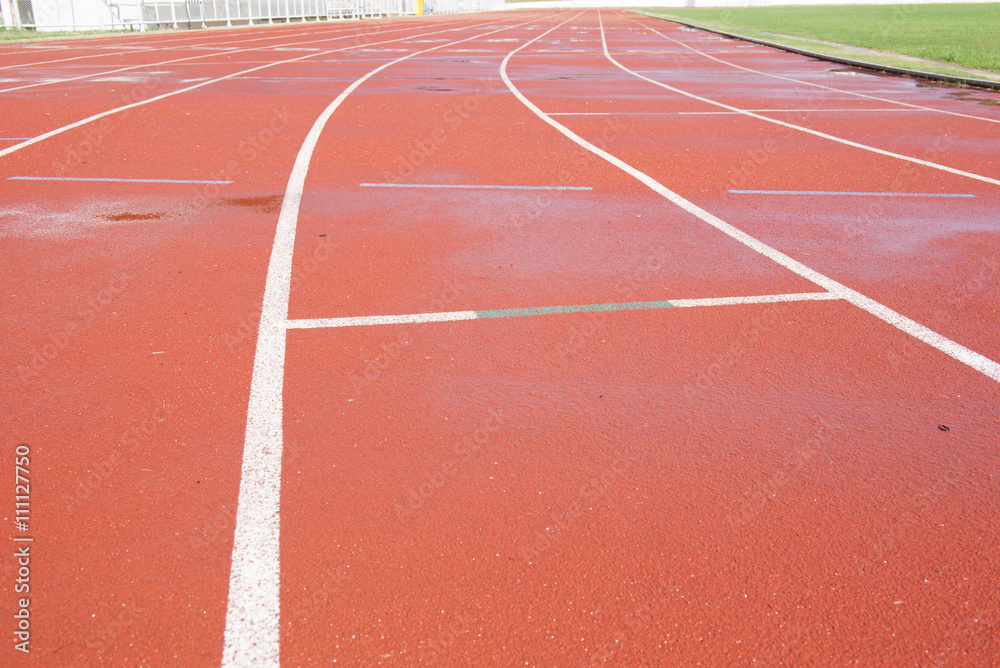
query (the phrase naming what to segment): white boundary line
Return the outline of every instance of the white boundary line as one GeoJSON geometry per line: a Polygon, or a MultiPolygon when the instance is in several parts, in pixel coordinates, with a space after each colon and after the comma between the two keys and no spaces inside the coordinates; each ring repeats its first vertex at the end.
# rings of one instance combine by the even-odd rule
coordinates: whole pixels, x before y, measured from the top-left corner
{"type": "Polygon", "coordinates": [[[638,78],[681,95],[754,118],[850,146],[882,155],[903,160],[924,166],[1000,186],[1000,180],[950,167],[937,163],[892,152],[838,137],[802,126],[761,115],[723,103],[708,99],[647,77],[624,66],[613,58],[609,53],[603,27],[603,21],[599,13],[599,17],[604,55],[609,61],[622,70],[638,78]]]}
{"type": "MultiPolygon", "coordinates": [[[[738,112],[725,111],[677,112],[661,112],[652,111],[648,112],[550,112],[549,116],[625,116],[674,115],[739,115],[738,112]]],[[[760,109],[746,110],[756,113],[832,113],[893,112],[907,112],[918,111],[911,109],[883,108],[860,108],[856,109],[846,108],[838,108],[836,109],[760,109]]]]}
{"type": "Polygon", "coordinates": [[[966,118],[996,123],[1000,123],[1000,119],[987,118],[889,99],[801,80],[789,77],[769,73],[738,65],[703,52],[685,43],[666,35],[636,19],[632,19],[640,26],[695,53],[728,66],[752,73],[761,75],[798,84],[815,87],[835,92],[908,107],[918,110],[928,111],[966,118]]]}
{"type": "MultiPolygon", "coordinates": [[[[62,79],[26,84],[10,88],[0,89],[0,94],[31,88],[66,83],[86,79],[99,77],[121,72],[145,68],[150,68],[198,59],[217,57],[220,53],[214,52],[212,53],[192,56],[151,63],[147,63],[121,67],[116,69],[62,79]]],[[[273,45],[263,45],[240,48],[234,47],[230,50],[225,51],[225,55],[254,51],[279,50],[284,47],[321,42],[338,41],[367,34],[364,30],[345,35],[341,34],[347,31],[338,31],[337,36],[316,40],[310,40],[299,42],[281,43],[273,45]]],[[[412,29],[413,25],[402,28],[379,31],[378,35],[412,29]]],[[[257,38],[246,42],[257,41],[264,38],[257,38]]],[[[272,35],[266,39],[276,39],[272,35]]]]}
{"type": "MultiPolygon", "coordinates": [[[[5,66],[0,66],[1,70],[50,64],[74,60],[113,56],[118,54],[112,50],[119,50],[126,49],[130,53],[141,53],[151,51],[194,49],[202,47],[211,48],[214,42],[209,38],[204,44],[182,44],[180,40],[158,44],[145,44],[134,47],[130,45],[116,44],[101,45],[95,44],[77,44],[56,49],[47,49],[64,51],[80,46],[108,49],[108,53],[101,53],[44,61],[37,61],[29,63],[22,63],[5,66]],[[173,46],[174,42],[180,46],[173,46]]],[[[268,39],[284,39],[290,37],[296,37],[308,34],[314,30],[286,35],[272,35],[245,40],[236,39],[223,44],[241,44],[268,39]]],[[[218,37],[218,35],[200,35],[184,39],[183,41],[195,41],[202,40],[207,37],[218,37]]],[[[7,52],[0,55],[11,55],[15,52],[7,52]]],[[[112,36],[112,40],[119,36],[112,36]]]]}
{"type": "MultiPolygon", "coordinates": [[[[485,318],[481,317],[477,311],[458,311],[454,312],[437,312],[417,314],[349,317],[287,320],[286,329],[332,328],[400,324],[411,324],[483,319],[497,319],[496,314],[485,318]]],[[[670,308],[699,307],[757,304],[802,301],[839,300],[836,295],[826,292],[819,293],[796,293],[741,297],[664,300],[657,302],[667,304],[662,310],[670,308]]],[[[647,304],[651,302],[633,303],[632,308],[586,308],[567,307],[566,311],[553,310],[549,315],[558,315],[583,311],[590,312],[617,313],[628,310],[640,310],[633,304],[647,304]]],[[[535,313],[519,313],[531,309],[513,308],[499,311],[510,311],[511,315],[502,317],[521,317],[542,315],[535,313]]],[[[488,313],[496,313],[498,310],[489,309],[488,313]]]]}
{"type": "Polygon", "coordinates": [[[822,292],[820,293],[802,293],[769,295],[746,297],[712,298],[669,300],[670,304],[675,308],[758,304],[803,301],[838,300],[839,296],[831,292],[822,292]]]}
{"type": "MultiPolygon", "coordinates": [[[[617,167],[676,205],[727,235],[791,271],[886,322],[991,378],[1000,383],[1000,364],[957,343],[820,273],[758,240],[678,195],[648,175],[585,140],[547,115],[523,95],[507,76],[507,64],[515,54],[548,34],[550,29],[510,52],[501,63],[501,78],[516,97],[543,121],[578,145],[617,167]]],[[[602,19],[598,13],[605,53],[608,57],[602,19]]]]}
{"type": "Polygon", "coordinates": [[[476,311],[461,311],[457,312],[439,312],[419,314],[371,316],[307,319],[288,320],[286,325],[288,329],[332,328],[345,327],[438,322],[469,320],[477,319],[476,311]]]}
{"type": "Polygon", "coordinates": [[[311,157],[327,121],[344,100],[364,82],[392,65],[419,55],[525,25],[528,21],[410,53],[377,67],[352,83],[317,118],[298,152],[283,199],[268,268],[252,376],[230,578],[222,666],[280,667],[280,498],[283,439],[283,388],[288,304],[290,291],[295,234],[299,209],[311,157]]]}
{"type": "Polygon", "coordinates": [[[300,61],[350,50],[369,48],[373,46],[397,42],[453,30],[453,28],[448,28],[431,32],[388,40],[357,45],[313,53],[286,60],[272,62],[205,81],[149,98],[101,112],[72,123],[38,135],[28,140],[0,150],[0,157],[7,155],[49,138],[106,117],[131,109],[229,79],[276,66],[300,61]]]}
{"type": "MultiPolygon", "coordinates": [[[[104,53],[85,55],[67,58],[57,59],[46,61],[37,61],[30,63],[21,63],[4,66],[0,66],[0,71],[23,67],[27,67],[50,64],[82,59],[113,56],[117,54],[110,53],[104,53]]],[[[156,46],[147,48],[130,51],[130,53],[140,53],[157,50],[156,46]]]]}

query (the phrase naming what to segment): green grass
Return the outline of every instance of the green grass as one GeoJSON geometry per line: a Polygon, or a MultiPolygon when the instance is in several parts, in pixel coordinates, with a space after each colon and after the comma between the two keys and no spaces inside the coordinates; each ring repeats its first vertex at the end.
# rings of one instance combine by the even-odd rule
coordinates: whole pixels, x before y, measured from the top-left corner
{"type": "Polygon", "coordinates": [[[952,4],[758,7],[648,10],[659,15],[671,15],[699,22],[711,28],[751,31],[763,39],[774,38],[769,32],[862,47],[1000,73],[1000,3],[983,4],[952,4]]]}
{"type": "Polygon", "coordinates": [[[82,31],[78,32],[64,31],[41,32],[33,30],[23,30],[0,28],[0,41],[33,40],[88,36],[106,34],[111,34],[115,32],[121,33],[123,31],[82,31]]]}

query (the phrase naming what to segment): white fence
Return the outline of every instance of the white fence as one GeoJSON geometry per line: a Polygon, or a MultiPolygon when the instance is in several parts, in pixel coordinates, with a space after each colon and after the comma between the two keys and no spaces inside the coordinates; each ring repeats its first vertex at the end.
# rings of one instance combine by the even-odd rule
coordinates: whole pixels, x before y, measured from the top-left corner
{"type": "Polygon", "coordinates": [[[424,0],[425,13],[432,14],[460,13],[469,12],[477,12],[498,10],[504,7],[504,0],[424,0]]]}
{"type": "MultiPolygon", "coordinates": [[[[36,29],[40,31],[141,30],[164,28],[199,28],[212,26],[416,15],[420,12],[420,0],[0,0],[4,28],[36,29]]],[[[436,12],[480,11],[479,6],[488,3],[503,5],[501,0],[432,0],[443,7],[436,12]]]]}

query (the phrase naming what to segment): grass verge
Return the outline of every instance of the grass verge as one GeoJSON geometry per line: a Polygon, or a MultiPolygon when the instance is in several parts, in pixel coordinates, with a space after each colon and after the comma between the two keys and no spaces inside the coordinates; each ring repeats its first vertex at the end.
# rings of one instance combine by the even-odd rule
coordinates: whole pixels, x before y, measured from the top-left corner
{"type": "Polygon", "coordinates": [[[129,31],[103,31],[99,30],[89,31],[63,31],[41,32],[33,30],[15,29],[0,28],[0,42],[9,41],[34,40],[39,40],[74,37],[82,37],[117,33],[125,34],[129,31]]]}
{"type": "Polygon", "coordinates": [[[671,15],[710,27],[752,37],[785,43],[791,41],[781,38],[792,36],[814,40],[790,45],[825,53],[823,46],[839,50],[831,54],[857,58],[859,54],[848,55],[840,45],[848,45],[1000,73],[1000,51],[998,39],[1000,28],[1000,3],[970,4],[956,4],[754,7],[688,9],[650,9],[649,13],[664,16],[671,15]],[[825,45],[821,42],[837,43],[825,45]]]}

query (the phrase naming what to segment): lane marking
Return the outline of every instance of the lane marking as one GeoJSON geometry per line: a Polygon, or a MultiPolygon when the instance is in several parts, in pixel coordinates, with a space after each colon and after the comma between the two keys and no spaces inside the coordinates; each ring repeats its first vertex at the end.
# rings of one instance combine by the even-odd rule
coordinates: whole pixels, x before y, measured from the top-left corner
{"type": "Polygon", "coordinates": [[[205,180],[154,179],[140,179],[114,178],[110,177],[104,178],[61,177],[10,176],[6,179],[11,180],[34,181],[59,181],[82,182],[102,182],[125,183],[157,183],[180,184],[231,184],[233,181],[205,180]]]}
{"type": "MultiPolygon", "coordinates": [[[[995,380],[1000,382],[1000,364],[951,340],[824,275],[756,239],[673,192],[653,178],[587,141],[547,115],[523,95],[507,76],[507,65],[514,55],[555,29],[550,29],[508,53],[501,65],[501,77],[511,92],[530,110],[544,122],[578,145],[617,167],[676,205],[737,241],[842,299],[851,303],[880,319],[995,380]]],[[[603,19],[598,11],[604,53],[609,56],[604,35],[603,19]]]]}
{"type": "Polygon", "coordinates": [[[672,308],[672,304],[668,301],[654,301],[650,302],[610,303],[585,305],[567,306],[537,307],[476,311],[477,319],[521,317],[529,316],[583,312],[599,312],[629,310],[660,309],[672,308]]]}
{"type": "MultiPolygon", "coordinates": [[[[128,49],[130,53],[142,53],[152,51],[159,51],[204,48],[220,48],[197,44],[185,45],[181,41],[196,41],[201,39],[205,36],[199,36],[157,44],[147,44],[140,46],[114,45],[87,45],[93,48],[103,48],[116,50],[128,49]],[[171,46],[173,44],[182,44],[180,46],[171,46]]],[[[30,63],[21,63],[0,67],[0,70],[49,64],[89,58],[114,56],[122,54],[115,52],[110,53],[101,53],[44,61],[38,61],[30,63]]],[[[273,35],[245,40],[232,40],[236,43],[241,44],[269,39],[286,39],[290,37],[297,37],[318,32],[314,30],[287,35],[273,35]]],[[[75,47],[65,46],[60,49],[70,49],[75,47]]],[[[7,52],[8,56],[14,52],[7,52]]],[[[227,47],[233,49],[237,47],[227,47]]]]}
{"type": "Polygon", "coordinates": [[[21,141],[31,139],[31,137],[0,137],[0,141],[21,141]]]}
{"type": "Polygon", "coordinates": [[[288,329],[333,328],[344,327],[440,322],[477,319],[477,311],[461,311],[459,312],[444,312],[417,314],[350,317],[288,320],[286,325],[288,329]]]}
{"type": "MultiPolygon", "coordinates": [[[[624,115],[738,115],[738,112],[726,111],[644,111],[640,112],[550,112],[549,116],[601,116],[624,115]]],[[[845,112],[849,113],[860,112],[910,112],[915,110],[909,109],[887,108],[870,108],[846,109],[841,108],[837,109],[756,109],[746,110],[756,113],[804,113],[809,112],[824,113],[845,112]]]]}
{"type": "Polygon", "coordinates": [[[814,293],[798,293],[739,297],[669,300],[542,307],[426,313],[416,314],[287,320],[286,329],[330,328],[440,322],[483,319],[520,317],[583,312],[607,312],[620,311],[771,303],[801,301],[836,300],[837,296],[827,292],[814,293]]]}
{"type": "Polygon", "coordinates": [[[69,124],[44,133],[15,145],[0,150],[0,157],[4,156],[44,140],[109,116],[216,83],[253,72],[281,65],[288,64],[335,53],[365,48],[381,44],[393,43],[427,35],[450,31],[450,28],[431,32],[361,45],[350,46],[341,48],[268,63],[205,81],[132,103],[101,112],[69,124]]]}
{"type": "Polygon", "coordinates": [[[849,146],[954,174],[1000,186],[1000,180],[954,168],[926,160],[905,155],[863,144],[798,125],[765,116],[706,98],[697,95],[647,77],[626,67],[613,58],[609,52],[604,34],[603,23],[601,22],[602,45],[605,57],[618,68],[638,78],[681,95],[715,106],[723,108],[753,118],[792,129],[849,146]]]}
{"type": "Polygon", "coordinates": [[[501,189],[524,190],[564,190],[591,191],[593,187],[551,186],[506,185],[468,185],[446,184],[411,184],[389,183],[360,183],[361,187],[413,188],[461,189],[501,189]]]}
{"type": "MultiPolygon", "coordinates": [[[[280,211],[266,277],[250,391],[229,586],[222,666],[280,667],[280,500],[283,441],[283,389],[288,310],[296,226],[310,161],[323,129],[334,112],[349,95],[366,81],[388,67],[419,55],[525,25],[528,21],[407,54],[379,66],[353,82],[331,102],[315,121],[301,146],[291,171],[280,211]]],[[[482,22],[464,26],[465,30],[481,28],[482,22]]]]}
{"type": "MultiPolygon", "coordinates": [[[[0,90],[0,94],[30,88],[100,77],[120,72],[169,64],[174,64],[199,59],[214,57],[217,53],[199,55],[179,58],[151,63],[133,65],[100,72],[61,79],[57,79],[12,87],[0,90]]],[[[226,55],[252,51],[262,51],[268,49],[283,50],[271,45],[265,45],[242,48],[232,47],[226,47],[226,55]]],[[[351,34],[317,40],[287,43],[290,46],[300,44],[309,44],[318,42],[339,41],[365,34],[362,30],[351,34]]],[[[411,29],[411,25],[406,27],[381,31],[377,34],[382,34],[411,29]]],[[[258,41],[262,39],[276,39],[272,36],[265,38],[255,38],[246,42],[258,41]]],[[[100,81],[114,81],[114,79],[98,80],[100,81]]],[[[215,63],[204,63],[209,66],[215,63]]],[[[346,31],[339,31],[338,35],[346,31]]]]}
{"type": "MultiPolygon", "coordinates": [[[[5,70],[23,67],[29,67],[37,65],[43,65],[82,59],[100,57],[106,57],[110,55],[117,55],[112,53],[98,53],[73,57],[27,63],[21,63],[4,66],[0,66],[0,70],[5,70]]],[[[139,53],[157,50],[156,48],[146,48],[132,51],[130,53],[139,53]]]]}
{"type": "Polygon", "coordinates": [[[838,88],[756,70],[726,61],[694,48],[685,43],[670,37],[650,27],[631,17],[627,17],[634,21],[644,28],[697,54],[731,67],[753,73],[802,85],[810,86],[835,92],[908,107],[921,110],[996,123],[1000,123],[1000,119],[994,119],[956,112],[909,103],[838,88]]]}
{"type": "Polygon", "coordinates": [[[975,198],[975,194],[909,193],[879,192],[822,191],[800,191],[778,190],[729,190],[728,192],[736,194],[763,194],[786,195],[819,195],[842,196],[866,196],[889,197],[926,197],[949,198],[975,198]]]}
{"type": "Polygon", "coordinates": [[[768,295],[749,297],[711,298],[676,300],[671,300],[671,304],[677,308],[749,304],[768,303],[775,303],[801,301],[838,300],[839,296],[831,292],[821,292],[817,293],[799,293],[768,295]]]}
{"type": "Polygon", "coordinates": [[[431,322],[449,322],[457,320],[483,320],[493,318],[517,318],[539,315],[553,315],[567,313],[585,313],[615,311],[637,311],[654,309],[685,308],[700,306],[730,306],[740,304],[770,304],[781,302],[817,301],[839,299],[836,295],[826,292],[802,292],[793,294],[771,295],[761,295],[753,297],[720,297],[705,299],[676,299],[647,302],[623,302],[603,304],[581,304],[573,306],[534,306],[526,308],[512,308],[481,311],[447,311],[435,313],[414,313],[406,315],[377,315],[342,318],[311,318],[287,321],[287,329],[316,329],[338,327],[369,327],[375,325],[400,325],[431,322]]]}

